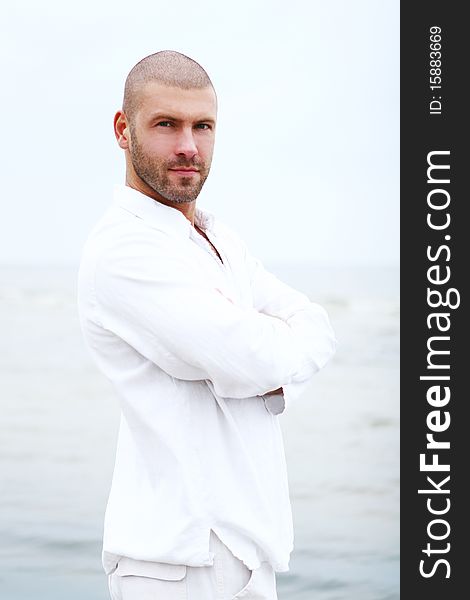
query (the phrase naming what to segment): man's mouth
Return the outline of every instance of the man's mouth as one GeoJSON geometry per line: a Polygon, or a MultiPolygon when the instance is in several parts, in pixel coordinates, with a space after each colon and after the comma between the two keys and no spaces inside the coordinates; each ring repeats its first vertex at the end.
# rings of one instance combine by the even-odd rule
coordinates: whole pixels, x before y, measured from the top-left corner
{"type": "Polygon", "coordinates": [[[170,170],[177,173],[184,174],[198,173],[199,172],[198,169],[194,168],[187,168],[181,167],[175,167],[177,168],[172,168],[168,169],[170,170]]]}

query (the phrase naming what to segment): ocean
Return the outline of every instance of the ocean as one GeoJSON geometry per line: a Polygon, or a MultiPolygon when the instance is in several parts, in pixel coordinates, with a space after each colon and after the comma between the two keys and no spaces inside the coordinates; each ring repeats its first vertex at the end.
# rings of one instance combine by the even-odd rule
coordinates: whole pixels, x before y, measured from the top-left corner
{"type": "MultiPolygon", "coordinates": [[[[76,308],[76,268],[2,266],[0,270],[0,413],[0,599],[5,600],[109,600],[107,581],[101,566],[101,541],[104,512],[112,474],[120,410],[111,387],[91,361],[82,340],[76,308]]],[[[337,353],[325,369],[315,376],[307,393],[280,416],[285,445],[294,522],[295,542],[289,572],[277,574],[279,600],[398,600],[399,594],[399,269],[392,267],[350,267],[320,268],[309,265],[270,265],[271,271],[327,308],[339,342],[337,353]]]]}

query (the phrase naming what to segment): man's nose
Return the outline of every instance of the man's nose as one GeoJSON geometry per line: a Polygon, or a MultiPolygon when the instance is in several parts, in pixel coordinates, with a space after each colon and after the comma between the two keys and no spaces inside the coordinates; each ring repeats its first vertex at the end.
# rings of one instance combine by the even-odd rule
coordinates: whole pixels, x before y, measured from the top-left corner
{"type": "Polygon", "coordinates": [[[193,158],[198,152],[198,150],[195,142],[192,128],[183,128],[180,132],[177,138],[175,153],[179,155],[183,155],[187,158],[193,158]]]}

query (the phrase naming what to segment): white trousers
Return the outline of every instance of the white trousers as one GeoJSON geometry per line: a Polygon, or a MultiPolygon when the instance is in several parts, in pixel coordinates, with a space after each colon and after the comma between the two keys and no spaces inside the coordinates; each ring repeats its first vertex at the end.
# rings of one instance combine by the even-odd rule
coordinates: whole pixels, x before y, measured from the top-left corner
{"type": "Polygon", "coordinates": [[[120,558],[115,571],[109,575],[109,587],[112,600],[277,600],[275,572],[269,562],[263,562],[257,570],[250,571],[243,562],[234,556],[213,531],[210,533],[210,551],[215,553],[213,566],[197,567],[135,560],[125,557],[120,558]]]}

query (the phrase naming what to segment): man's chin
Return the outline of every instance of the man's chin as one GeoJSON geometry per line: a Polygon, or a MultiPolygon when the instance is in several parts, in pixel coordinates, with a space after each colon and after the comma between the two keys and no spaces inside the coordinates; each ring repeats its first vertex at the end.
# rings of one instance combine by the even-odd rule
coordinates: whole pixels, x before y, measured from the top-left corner
{"type": "Polygon", "coordinates": [[[199,194],[199,191],[197,194],[193,194],[189,195],[185,194],[179,194],[175,193],[165,194],[164,197],[168,200],[172,202],[180,204],[192,202],[196,200],[199,194]]]}
{"type": "Polygon", "coordinates": [[[180,186],[180,189],[175,189],[169,190],[165,193],[161,194],[169,200],[176,203],[188,203],[192,202],[196,200],[200,192],[200,188],[196,189],[194,188],[190,189],[186,186],[182,185],[184,186],[180,186]]]}

